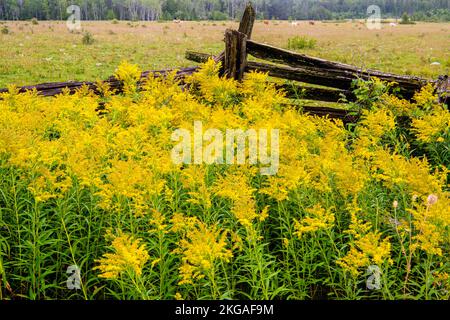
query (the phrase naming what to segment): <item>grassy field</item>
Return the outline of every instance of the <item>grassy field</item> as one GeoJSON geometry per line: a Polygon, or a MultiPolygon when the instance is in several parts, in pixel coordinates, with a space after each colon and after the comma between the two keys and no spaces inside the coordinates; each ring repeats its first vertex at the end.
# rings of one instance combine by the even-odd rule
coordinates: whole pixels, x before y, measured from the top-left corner
{"type": "MultiPolygon", "coordinates": [[[[189,49],[210,53],[219,53],[223,47],[223,33],[226,28],[237,28],[237,22],[185,22],[178,24],[171,22],[129,22],[121,21],[115,24],[110,21],[98,22],[82,22],[83,32],[70,33],[65,22],[40,22],[37,26],[27,22],[2,22],[1,28],[9,31],[0,33],[0,88],[12,83],[23,85],[54,81],[103,79],[111,75],[118,64],[123,60],[139,64],[144,70],[193,65],[184,58],[185,50],[189,49]],[[90,45],[83,45],[82,40],[84,31],[91,33],[96,41],[90,45]]],[[[270,21],[268,25],[259,20],[255,25],[253,39],[286,48],[288,44],[288,39],[297,36],[306,36],[317,40],[315,48],[300,50],[311,55],[395,73],[418,75],[431,78],[448,73],[450,66],[450,23],[419,23],[415,25],[399,25],[395,28],[384,24],[381,30],[369,30],[359,22],[333,23],[316,22],[313,26],[306,22],[299,22],[297,26],[293,26],[287,21],[270,21]],[[430,65],[438,61],[441,65],[430,65]]]]}

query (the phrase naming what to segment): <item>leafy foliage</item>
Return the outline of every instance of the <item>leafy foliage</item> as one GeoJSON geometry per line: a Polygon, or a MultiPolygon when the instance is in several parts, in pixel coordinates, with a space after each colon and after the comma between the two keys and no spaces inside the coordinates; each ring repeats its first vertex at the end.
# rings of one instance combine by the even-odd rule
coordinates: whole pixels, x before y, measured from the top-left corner
{"type": "MultiPolygon", "coordinates": [[[[7,20],[30,19],[34,17],[40,20],[65,20],[68,16],[64,9],[73,4],[81,6],[82,20],[110,20],[117,18],[124,20],[170,20],[174,19],[191,20],[207,19],[215,20],[238,19],[245,5],[245,1],[227,0],[115,0],[108,1],[100,0],[79,0],[75,1],[61,0],[35,0],[23,1],[8,0],[0,2],[0,20],[7,20]]],[[[366,10],[371,5],[379,5],[384,17],[399,17],[405,12],[413,14],[415,20],[450,21],[450,13],[447,0],[411,0],[407,1],[385,0],[285,0],[254,0],[252,2],[260,19],[306,19],[321,20],[359,18],[367,18],[366,10]]]]}
{"type": "Polygon", "coordinates": [[[295,36],[295,37],[288,39],[288,48],[291,49],[297,50],[304,49],[311,49],[316,47],[317,41],[316,39],[310,38],[303,36],[295,36]]]}

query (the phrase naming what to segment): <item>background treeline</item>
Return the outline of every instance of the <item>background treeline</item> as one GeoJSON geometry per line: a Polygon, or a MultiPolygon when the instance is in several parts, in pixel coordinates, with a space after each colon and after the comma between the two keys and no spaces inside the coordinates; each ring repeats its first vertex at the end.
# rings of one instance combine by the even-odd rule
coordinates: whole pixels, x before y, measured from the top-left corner
{"type": "MultiPolygon", "coordinates": [[[[19,20],[35,18],[42,20],[65,20],[69,15],[66,11],[68,6],[75,4],[80,5],[82,20],[109,20],[113,19],[128,20],[169,20],[173,19],[192,20],[199,20],[208,19],[215,20],[238,19],[247,0],[0,0],[0,20],[19,20]]],[[[254,0],[253,3],[260,19],[290,19],[301,20],[308,19],[321,20],[355,18],[364,18],[368,16],[366,12],[368,6],[375,4],[379,6],[383,17],[399,17],[406,12],[415,20],[440,21],[450,21],[450,0],[254,0]]]]}

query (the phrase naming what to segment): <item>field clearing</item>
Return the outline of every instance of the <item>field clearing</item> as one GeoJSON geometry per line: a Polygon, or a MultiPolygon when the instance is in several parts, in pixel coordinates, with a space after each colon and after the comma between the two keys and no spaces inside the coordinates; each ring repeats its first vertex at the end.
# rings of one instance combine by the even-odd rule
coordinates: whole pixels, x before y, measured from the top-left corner
{"type": "MultiPolygon", "coordinates": [[[[121,21],[115,24],[110,21],[81,23],[84,31],[70,34],[65,22],[57,21],[40,21],[38,25],[22,22],[3,22],[0,28],[7,26],[9,34],[0,33],[0,88],[12,83],[23,85],[54,81],[103,79],[111,75],[118,64],[123,60],[138,64],[145,70],[188,66],[194,64],[183,57],[186,49],[215,54],[223,49],[223,33],[226,28],[237,28],[237,22],[183,22],[179,24],[171,22],[131,22],[121,21]],[[95,42],[91,45],[82,45],[83,32],[89,32],[94,36],[95,42]]],[[[369,30],[359,22],[331,23],[315,22],[314,26],[305,21],[299,22],[297,26],[293,26],[287,21],[270,21],[268,25],[259,20],[255,25],[253,35],[254,40],[281,47],[287,47],[288,39],[295,36],[308,36],[317,40],[316,48],[301,50],[306,54],[394,73],[417,75],[430,78],[450,72],[450,23],[419,23],[415,25],[400,25],[393,27],[383,24],[381,30],[369,30]],[[430,65],[438,61],[441,65],[430,65]]]]}

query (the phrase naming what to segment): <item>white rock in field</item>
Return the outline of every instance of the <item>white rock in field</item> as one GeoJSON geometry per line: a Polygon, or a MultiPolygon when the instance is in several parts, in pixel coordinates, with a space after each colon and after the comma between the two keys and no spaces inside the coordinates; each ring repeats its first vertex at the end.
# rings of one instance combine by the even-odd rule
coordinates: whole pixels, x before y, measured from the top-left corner
{"type": "Polygon", "coordinates": [[[96,65],[97,67],[102,66],[102,63],[96,63],[96,65]]]}
{"type": "Polygon", "coordinates": [[[434,65],[438,66],[442,64],[438,62],[433,62],[429,65],[434,65]]]}

